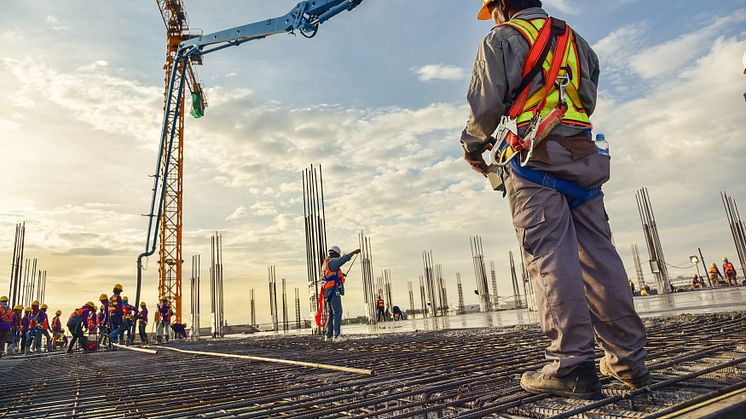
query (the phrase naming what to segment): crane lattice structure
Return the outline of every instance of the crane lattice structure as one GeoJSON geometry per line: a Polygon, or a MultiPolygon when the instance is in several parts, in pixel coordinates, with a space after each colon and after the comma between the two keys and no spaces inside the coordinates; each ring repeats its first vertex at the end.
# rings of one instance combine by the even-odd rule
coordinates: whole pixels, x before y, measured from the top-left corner
{"type": "Polygon", "coordinates": [[[181,322],[182,234],[183,143],[184,113],[184,97],[188,86],[192,95],[192,116],[202,117],[206,104],[204,95],[191,64],[201,64],[203,55],[277,34],[298,32],[308,38],[315,37],[322,23],[345,11],[351,11],[364,0],[317,0],[301,1],[285,15],[204,35],[190,35],[182,0],[156,0],[167,28],[166,84],[163,121],[149,213],[145,215],[149,218],[145,250],[137,257],[137,283],[135,304],[139,306],[142,282],[143,259],[154,254],[160,238],[159,266],[160,270],[159,291],[168,298],[176,309],[177,321],[181,322]]]}
{"type": "MultiPolygon", "coordinates": [[[[169,81],[181,42],[195,37],[190,32],[182,0],[156,0],[167,31],[166,59],[164,68],[165,74],[164,111],[172,113],[168,119],[174,126],[174,138],[171,165],[167,165],[164,159],[161,167],[169,169],[160,173],[165,180],[159,233],[159,281],[158,290],[159,296],[168,298],[175,312],[177,322],[182,322],[182,276],[183,270],[182,237],[183,182],[184,166],[183,156],[184,144],[184,89],[188,88],[192,95],[192,100],[199,102],[193,105],[192,116],[200,117],[207,104],[200,84],[193,68],[193,64],[201,64],[201,60],[179,60],[177,73],[185,75],[186,83],[180,84],[178,96],[170,94],[169,81]],[[183,99],[175,103],[177,96],[183,99]]],[[[164,154],[160,158],[167,159],[168,155],[164,154]]]]}

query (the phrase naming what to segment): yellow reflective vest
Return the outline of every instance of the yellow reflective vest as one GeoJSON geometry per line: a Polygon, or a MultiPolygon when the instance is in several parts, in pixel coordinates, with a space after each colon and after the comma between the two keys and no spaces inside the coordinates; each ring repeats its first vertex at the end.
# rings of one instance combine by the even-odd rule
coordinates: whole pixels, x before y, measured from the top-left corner
{"type": "MultiPolygon", "coordinates": [[[[580,82],[580,70],[574,33],[570,33],[570,41],[565,51],[559,77],[570,76],[570,81],[566,88],[565,100],[567,105],[567,111],[561,123],[586,128],[593,128],[589,118],[583,107],[579,96],[580,82]]],[[[519,19],[514,18],[504,24],[517,30],[529,44],[529,47],[533,47],[543,26],[548,19],[540,18],[531,20],[519,19]]],[[[541,103],[544,93],[543,86],[527,99],[522,113],[518,117],[516,122],[519,127],[526,126],[532,118],[536,107],[541,103]]],[[[540,115],[544,117],[557,107],[559,100],[559,90],[555,85],[547,97],[545,106],[540,115]]],[[[544,75],[548,74],[554,57],[554,51],[551,49],[543,65],[544,75]]]]}

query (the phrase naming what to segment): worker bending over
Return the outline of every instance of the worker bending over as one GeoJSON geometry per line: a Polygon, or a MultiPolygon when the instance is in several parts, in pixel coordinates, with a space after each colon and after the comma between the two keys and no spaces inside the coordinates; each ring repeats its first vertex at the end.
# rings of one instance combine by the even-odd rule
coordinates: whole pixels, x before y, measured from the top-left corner
{"type": "Polygon", "coordinates": [[[341,342],[345,340],[341,333],[342,311],[343,313],[341,298],[344,294],[345,273],[341,270],[342,266],[350,260],[352,256],[361,253],[359,248],[348,254],[342,255],[339,246],[332,246],[328,252],[328,257],[324,260],[323,269],[323,275],[324,281],[322,286],[323,296],[327,304],[328,310],[327,331],[325,337],[326,341],[334,340],[336,342],[341,342]]]}
{"type": "Polygon", "coordinates": [[[91,300],[83,306],[73,312],[68,320],[67,325],[72,337],[67,350],[67,353],[72,353],[74,346],[77,341],[80,341],[81,347],[86,347],[87,340],[84,334],[83,330],[88,328],[89,322],[89,317],[95,315],[95,305],[91,300]]]}
{"type": "Polygon", "coordinates": [[[622,381],[630,387],[644,386],[649,380],[644,344],[646,337],[643,324],[635,311],[631,292],[622,262],[612,243],[600,186],[609,179],[610,158],[598,150],[592,139],[590,117],[595,107],[599,74],[598,58],[587,42],[560,19],[549,18],[538,0],[484,0],[478,19],[491,19],[498,25],[487,34],[479,48],[467,97],[471,112],[461,139],[467,161],[475,171],[494,179],[481,154],[492,148],[493,133],[506,140],[496,144],[499,162],[506,166],[496,175],[503,180],[517,237],[534,286],[541,326],[550,341],[545,353],[549,363],[539,371],[523,373],[520,384],[526,391],[578,398],[596,398],[600,393],[601,387],[594,361],[594,336],[606,353],[600,364],[601,373],[622,381]],[[540,133],[548,137],[537,145],[533,140],[540,133]],[[534,152],[527,163],[530,148],[534,152]]]}

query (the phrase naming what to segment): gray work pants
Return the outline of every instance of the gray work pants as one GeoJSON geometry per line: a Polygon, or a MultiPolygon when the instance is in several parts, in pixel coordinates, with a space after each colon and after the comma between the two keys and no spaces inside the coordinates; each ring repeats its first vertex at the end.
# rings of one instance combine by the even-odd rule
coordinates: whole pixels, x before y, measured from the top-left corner
{"type": "MultiPolygon", "coordinates": [[[[603,195],[571,209],[566,198],[555,190],[531,182],[508,172],[505,179],[515,230],[534,289],[541,327],[551,342],[544,353],[550,362],[541,370],[545,375],[563,377],[581,364],[594,361],[594,334],[605,353],[609,365],[621,378],[636,378],[646,373],[644,344],[646,337],[644,327],[634,308],[632,294],[622,262],[611,241],[611,232],[603,202],[603,195]]],[[[549,141],[547,147],[552,165],[532,161],[528,167],[588,187],[601,185],[609,179],[609,158],[596,153],[573,161],[570,152],[556,141],[549,141]]]]}

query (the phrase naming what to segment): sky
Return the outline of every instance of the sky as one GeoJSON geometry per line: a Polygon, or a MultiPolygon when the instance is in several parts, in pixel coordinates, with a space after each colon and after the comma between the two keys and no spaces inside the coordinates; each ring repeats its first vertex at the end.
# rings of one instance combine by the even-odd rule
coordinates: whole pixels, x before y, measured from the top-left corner
{"type": "MultiPolygon", "coordinates": [[[[476,48],[492,25],[474,19],[480,0],[365,0],[362,5],[325,23],[315,39],[280,34],[208,55],[197,69],[210,101],[204,118],[186,120],[184,200],[184,300],[187,304],[191,254],[202,254],[202,326],[209,325],[209,245],[212,232],[223,233],[226,319],[230,325],[249,322],[248,290],[256,288],[258,321],[269,321],[267,267],[273,264],[291,289],[306,287],[301,171],[311,164],[324,166],[328,239],[346,251],[355,250],[360,230],[371,236],[375,274],[391,269],[394,303],[408,308],[407,281],[417,282],[422,272],[421,251],[432,249],[435,263],[442,264],[450,302],[456,301],[456,273],[462,276],[467,304],[478,303],[468,237],[482,235],[486,259],[496,261],[499,295],[512,294],[507,253],[519,251],[506,202],[462,161],[459,137],[468,116],[465,99],[476,48]]],[[[0,0],[0,86],[5,110],[0,116],[0,293],[7,291],[15,223],[27,222],[26,253],[48,271],[47,304],[67,312],[119,284],[134,295],[137,255],[144,250],[150,191],[162,116],[165,30],[155,2],[69,2],[0,0]]],[[[638,243],[644,261],[647,254],[635,200],[635,190],[648,187],[672,276],[696,273],[688,260],[700,247],[708,262],[736,256],[719,193],[726,190],[741,205],[745,199],[746,80],[742,60],[746,47],[746,6],[742,1],[640,0],[555,0],[543,2],[549,13],[567,20],[593,47],[600,57],[602,69],[598,107],[592,119],[597,132],[604,132],[612,148],[612,179],[604,188],[614,239],[630,275],[634,274],[630,245],[638,243]]],[[[184,1],[191,27],[208,33],[285,14],[297,3],[291,0],[184,1]]],[[[344,302],[346,316],[364,313],[360,271],[357,264],[351,270],[344,302]]],[[[142,298],[154,306],[157,286],[157,258],[148,259],[142,298]]]]}

